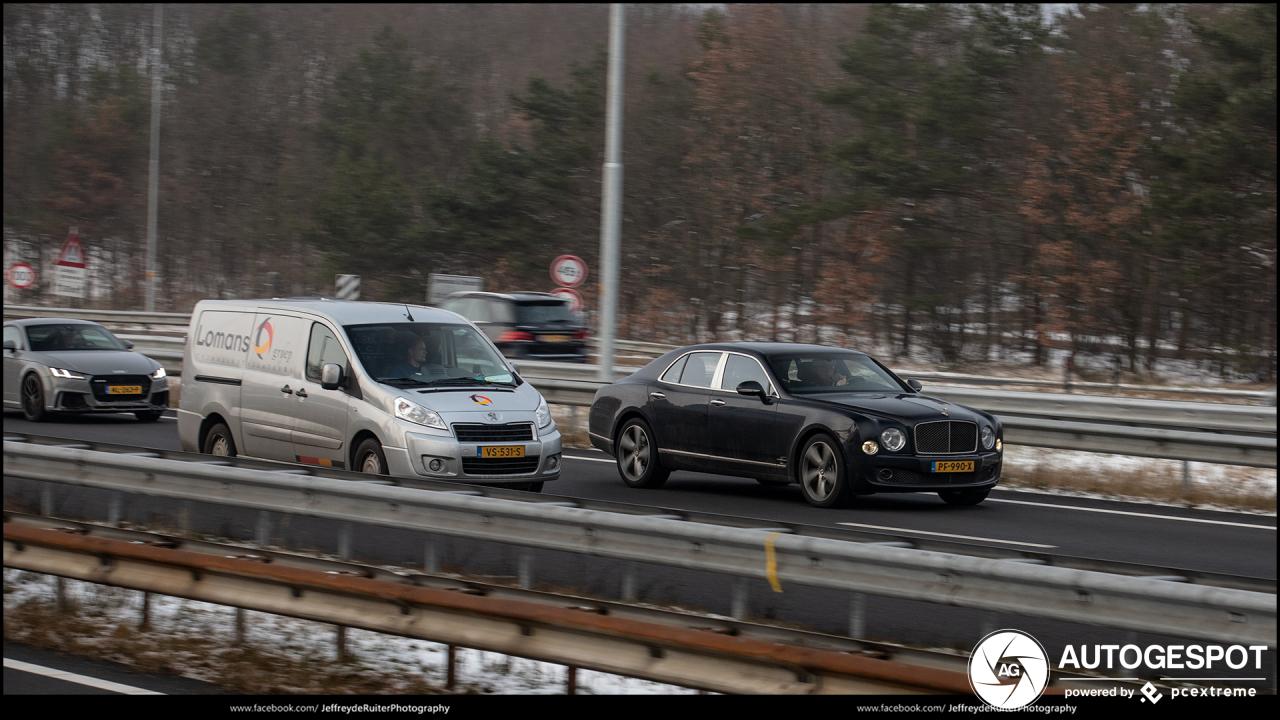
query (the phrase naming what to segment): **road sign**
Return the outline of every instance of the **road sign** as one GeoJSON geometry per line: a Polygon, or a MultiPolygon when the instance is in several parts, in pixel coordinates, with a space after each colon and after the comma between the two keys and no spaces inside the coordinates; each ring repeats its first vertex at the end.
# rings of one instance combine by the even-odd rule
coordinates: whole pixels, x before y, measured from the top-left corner
{"type": "Polygon", "coordinates": [[[336,277],[336,293],[338,298],[344,300],[359,300],[360,296],[360,291],[361,279],[359,275],[338,274],[336,277]]]}
{"type": "Polygon", "coordinates": [[[16,289],[23,290],[31,288],[36,283],[36,274],[34,270],[30,265],[23,263],[15,263],[8,268],[6,275],[7,281],[16,289]]]}
{"type": "Polygon", "coordinates": [[[584,303],[583,299],[579,293],[571,288],[563,287],[554,289],[549,294],[558,297],[567,301],[572,312],[576,313],[581,311],[584,303]]]}
{"type": "Polygon", "coordinates": [[[78,228],[72,227],[70,232],[60,252],[54,268],[55,272],[53,287],[53,294],[63,296],[82,298],[86,297],[87,273],[85,255],[78,236],[78,228]]]}
{"type": "Polygon", "coordinates": [[[468,291],[483,291],[484,278],[469,276],[457,276],[431,273],[428,278],[429,282],[427,298],[427,305],[439,305],[450,293],[468,291]]]}
{"type": "Polygon", "coordinates": [[[561,255],[554,260],[551,266],[551,277],[559,285],[570,288],[579,286],[587,279],[587,265],[581,258],[571,255],[561,255]]]}

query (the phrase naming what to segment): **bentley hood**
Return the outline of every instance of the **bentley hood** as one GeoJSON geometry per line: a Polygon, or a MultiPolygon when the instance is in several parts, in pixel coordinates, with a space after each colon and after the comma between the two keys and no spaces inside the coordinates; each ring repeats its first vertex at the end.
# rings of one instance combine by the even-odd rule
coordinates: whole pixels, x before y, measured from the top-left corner
{"type": "Polygon", "coordinates": [[[929,396],[916,394],[860,393],[826,393],[819,395],[808,395],[807,398],[841,405],[898,420],[905,423],[946,419],[979,421],[986,418],[980,413],[970,408],[929,396]]]}

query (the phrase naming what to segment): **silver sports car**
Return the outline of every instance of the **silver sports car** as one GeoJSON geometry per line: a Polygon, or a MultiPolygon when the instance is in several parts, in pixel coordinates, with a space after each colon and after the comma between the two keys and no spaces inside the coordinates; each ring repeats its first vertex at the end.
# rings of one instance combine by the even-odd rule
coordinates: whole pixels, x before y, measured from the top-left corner
{"type": "Polygon", "coordinates": [[[156,421],[169,406],[168,382],[164,368],[157,361],[132,351],[132,343],[120,340],[104,327],[89,321],[65,319],[35,318],[6,322],[3,326],[3,403],[5,408],[20,408],[27,419],[34,422],[47,420],[61,413],[133,412],[140,421],[156,421]]]}

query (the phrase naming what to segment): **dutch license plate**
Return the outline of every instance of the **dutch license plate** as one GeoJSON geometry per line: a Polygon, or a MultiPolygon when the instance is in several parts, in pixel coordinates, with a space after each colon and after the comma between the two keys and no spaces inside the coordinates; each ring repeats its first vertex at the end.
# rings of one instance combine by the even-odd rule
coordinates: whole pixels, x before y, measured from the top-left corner
{"type": "Polygon", "coordinates": [[[524,446],[486,446],[477,448],[477,458],[521,458],[525,456],[525,450],[524,446]]]}
{"type": "Polygon", "coordinates": [[[141,386],[107,386],[107,394],[114,395],[138,395],[142,394],[142,390],[141,386]]]}
{"type": "Polygon", "coordinates": [[[539,340],[543,342],[561,343],[570,341],[570,336],[566,335],[539,335],[539,340]]]}
{"type": "Polygon", "coordinates": [[[938,473],[963,472],[973,472],[975,461],[934,461],[931,465],[931,472],[938,473]]]}

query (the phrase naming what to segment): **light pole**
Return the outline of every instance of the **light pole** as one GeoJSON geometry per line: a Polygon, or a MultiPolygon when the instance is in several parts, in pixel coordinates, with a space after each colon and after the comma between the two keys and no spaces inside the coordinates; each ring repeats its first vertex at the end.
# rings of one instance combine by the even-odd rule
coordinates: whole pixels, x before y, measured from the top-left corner
{"type": "Polygon", "coordinates": [[[611,4],[607,104],[606,154],[603,169],[602,215],[601,219],[600,321],[599,325],[600,363],[599,380],[612,383],[618,290],[622,176],[621,149],[625,38],[625,8],[622,3],[611,4]]]}
{"type": "Polygon", "coordinates": [[[148,211],[145,310],[149,312],[155,312],[155,301],[157,277],[156,270],[156,257],[158,201],[159,137],[162,84],[161,68],[162,52],[162,25],[163,3],[156,3],[154,12],[152,62],[152,97],[150,143],[150,165],[148,211]]]}

